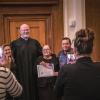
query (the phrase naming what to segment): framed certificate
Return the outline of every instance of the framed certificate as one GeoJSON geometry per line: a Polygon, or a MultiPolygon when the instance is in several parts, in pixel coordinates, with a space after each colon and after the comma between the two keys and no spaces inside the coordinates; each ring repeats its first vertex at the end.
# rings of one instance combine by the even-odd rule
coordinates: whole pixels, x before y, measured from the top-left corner
{"type": "Polygon", "coordinates": [[[54,72],[54,65],[52,64],[48,64],[48,66],[47,67],[42,65],[37,65],[38,78],[43,77],[47,77],[55,75],[53,74],[54,72]]]}

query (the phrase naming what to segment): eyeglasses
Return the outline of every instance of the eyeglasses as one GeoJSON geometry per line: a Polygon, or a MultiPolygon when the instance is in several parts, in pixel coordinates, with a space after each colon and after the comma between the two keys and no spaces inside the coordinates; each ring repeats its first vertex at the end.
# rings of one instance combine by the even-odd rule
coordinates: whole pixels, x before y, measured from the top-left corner
{"type": "Polygon", "coordinates": [[[21,31],[29,31],[31,29],[21,29],[21,31]]]}
{"type": "Polygon", "coordinates": [[[49,51],[51,49],[43,49],[43,51],[49,51]]]}

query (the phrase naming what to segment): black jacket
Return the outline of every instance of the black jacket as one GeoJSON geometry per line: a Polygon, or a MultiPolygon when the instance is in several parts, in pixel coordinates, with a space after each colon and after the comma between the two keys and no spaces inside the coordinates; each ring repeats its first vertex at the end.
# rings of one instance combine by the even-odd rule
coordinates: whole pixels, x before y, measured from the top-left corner
{"type": "Polygon", "coordinates": [[[56,82],[55,87],[54,89],[57,96],[62,97],[63,95],[64,100],[100,100],[100,64],[99,62],[95,62],[95,63],[91,60],[92,59],[88,57],[84,57],[79,59],[78,59],[75,64],[67,64],[63,67],[61,69],[59,73],[58,78],[56,82]]]}

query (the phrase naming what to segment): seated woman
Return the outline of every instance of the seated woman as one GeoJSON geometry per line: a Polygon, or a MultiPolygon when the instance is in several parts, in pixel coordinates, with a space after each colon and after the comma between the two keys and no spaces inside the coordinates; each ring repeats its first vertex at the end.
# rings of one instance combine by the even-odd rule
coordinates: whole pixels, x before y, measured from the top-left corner
{"type": "Polygon", "coordinates": [[[6,56],[0,56],[0,100],[7,100],[5,99],[9,100],[13,100],[11,99],[7,99],[7,92],[10,96],[15,97],[19,97],[17,96],[21,95],[22,91],[22,87],[16,79],[14,75],[9,69],[8,67],[7,69],[8,62],[6,58],[4,57],[6,56]]]}
{"type": "Polygon", "coordinates": [[[7,67],[15,74],[16,74],[15,71],[16,66],[14,62],[14,59],[12,55],[12,51],[10,45],[9,44],[5,44],[4,46],[3,44],[3,53],[8,62],[8,63],[7,67]]]}
{"type": "MultiPolygon", "coordinates": [[[[16,69],[16,66],[14,62],[14,59],[12,55],[12,51],[10,45],[9,44],[5,44],[4,46],[3,44],[3,54],[7,61],[8,62],[6,66],[8,68],[12,71],[15,76],[16,74],[15,69],[16,71],[15,67],[16,69]]],[[[7,95],[7,100],[12,100],[15,99],[8,94],[7,95]]]]}
{"type": "Polygon", "coordinates": [[[36,65],[38,76],[38,86],[39,100],[56,100],[55,96],[53,92],[54,85],[56,80],[57,74],[58,76],[59,66],[59,61],[55,54],[53,54],[52,55],[51,50],[49,46],[50,45],[44,45],[42,50],[43,56],[39,57],[37,60],[36,65]]]}

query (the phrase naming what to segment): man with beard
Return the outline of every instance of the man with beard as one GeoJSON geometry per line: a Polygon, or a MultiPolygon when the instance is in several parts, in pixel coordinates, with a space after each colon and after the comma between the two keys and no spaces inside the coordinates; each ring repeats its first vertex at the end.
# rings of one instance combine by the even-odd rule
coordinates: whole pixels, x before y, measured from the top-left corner
{"type": "Polygon", "coordinates": [[[20,27],[20,38],[17,38],[19,39],[13,41],[11,44],[12,49],[15,61],[17,67],[16,68],[16,76],[19,81],[23,87],[23,94],[16,100],[37,100],[37,85],[36,87],[37,83],[36,78],[33,68],[34,70],[33,66],[34,68],[34,64],[37,59],[42,53],[42,48],[40,44],[37,40],[30,38],[30,29],[29,25],[25,24],[22,24],[20,27]]]}
{"type": "Polygon", "coordinates": [[[65,36],[62,40],[62,49],[59,53],[58,55],[60,67],[61,67],[65,64],[67,63],[67,56],[68,58],[67,54],[69,53],[73,53],[73,49],[71,47],[71,42],[70,38],[66,37],[65,36]]]}

